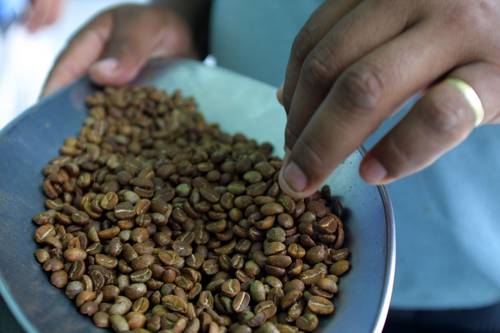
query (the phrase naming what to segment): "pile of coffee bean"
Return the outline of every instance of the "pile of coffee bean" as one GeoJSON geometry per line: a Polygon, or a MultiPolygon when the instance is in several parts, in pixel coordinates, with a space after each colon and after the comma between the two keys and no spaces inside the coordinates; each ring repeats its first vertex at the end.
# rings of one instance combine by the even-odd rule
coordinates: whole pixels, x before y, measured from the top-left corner
{"type": "Polygon", "coordinates": [[[43,170],[46,210],[33,217],[36,227],[34,239],[40,246],[35,255],[55,287],[63,289],[67,297],[74,301],[80,313],[91,317],[96,326],[120,332],[274,332],[314,331],[319,325],[319,316],[331,315],[335,310],[333,300],[338,290],[339,277],[349,270],[349,250],[344,247],[344,229],[341,203],[332,198],[328,186],[307,199],[295,200],[281,191],[276,178],[283,162],[272,154],[272,146],[267,143],[260,144],[242,134],[231,135],[221,131],[216,124],[207,124],[192,98],[185,98],[178,92],[170,94],[148,87],[107,87],[88,97],[89,116],[77,137],[68,137],[59,153],[43,170]]]}

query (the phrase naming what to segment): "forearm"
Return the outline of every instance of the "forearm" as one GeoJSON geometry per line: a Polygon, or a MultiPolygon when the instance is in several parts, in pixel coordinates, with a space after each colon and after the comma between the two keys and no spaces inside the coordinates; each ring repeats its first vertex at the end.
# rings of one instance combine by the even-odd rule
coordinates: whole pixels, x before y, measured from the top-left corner
{"type": "Polygon", "coordinates": [[[193,35],[194,41],[201,57],[206,55],[208,47],[208,28],[211,4],[212,0],[153,0],[152,3],[156,5],[167,7],[183,18],[191,28],[193,35]]]}

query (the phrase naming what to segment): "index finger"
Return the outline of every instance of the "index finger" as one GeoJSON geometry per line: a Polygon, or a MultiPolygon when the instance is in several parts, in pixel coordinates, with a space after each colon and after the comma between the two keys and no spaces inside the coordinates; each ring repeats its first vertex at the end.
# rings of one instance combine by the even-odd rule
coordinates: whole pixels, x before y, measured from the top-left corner
{"type": "Polygon", "coordinates": [[[98,59],[104,48],[111,32],[112,19],[108,12],[96,17],[73,37],[64,51],[59,56],[50,72],[42,90],[42,96],[45,96],[59,89],[74,80],[84,75],[92,64],[98,59]]]}
{"type": "Polygon", "coordinates": [[[466,56],[458,51],[459,41],[442,42],[447,35],[438,34],[432,25],[424,25],[423,27],[417,26],[377,49],[347,69],[339,78],[325,100],[313,116],[293,147],[287,163],[280,175],[280,184],[285,191],[296,197],[302,197],[313,193],[336,167],[340,163],[351,153],[391,114],[393,109],[419,90],[426,87],[449,70],[466,56]]]}

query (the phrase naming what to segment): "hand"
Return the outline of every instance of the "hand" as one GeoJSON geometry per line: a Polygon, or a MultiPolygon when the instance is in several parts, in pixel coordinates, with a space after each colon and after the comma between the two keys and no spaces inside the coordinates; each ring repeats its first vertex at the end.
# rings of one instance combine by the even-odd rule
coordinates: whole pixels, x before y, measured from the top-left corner
{"type": "Polygon", "coordinates": [[[31,5],[28,10],[24,18],[24,22],[27,28],[30,32],[34,32],[38,30],[42,27],[51,25],[56,22],[60,16],[64,4],[64,0],[32,0],[31,5]]]}
{"type": "Polygon", "coordinates": [[[95,17],[74,36],[56,62],[45,84],[42,94],[46,95],[51,93],[87,73],[93,81],[99,84],[118,85],[126,83],[134,79],[140,70],[151,57],[191,56],[195,55],[190,29],[183,19],[164,7],[154,6],[127,5],[114,8],[104,12],[95,17]]]}
{"type": "Polygon", "coordinates": [[[283,88],[278,94],[282,100],[288,115],[285,137],[286,147],[289,152],[279,181],[287,192],[298,197],[309,195],[321,184],[340,162],[361,145],[364,140],[407,99],[417,92],[424,92],[423,96],[406,117],[366,155],[360,166],[360,174],[370,184],[383,184],[414,173],[433,163],[437,158],[465,139],[474,128],[475,116],[468,101],[461,92],[451,85],[443,82],[443,78],[451,77],[463,80],[473,87],[481,99],[485,112],[483,124],[500,123],[500,37],[500,0],[430,0],[408,1],[380,0],[328,0],[311,16],[294,41],[283,88]]]}

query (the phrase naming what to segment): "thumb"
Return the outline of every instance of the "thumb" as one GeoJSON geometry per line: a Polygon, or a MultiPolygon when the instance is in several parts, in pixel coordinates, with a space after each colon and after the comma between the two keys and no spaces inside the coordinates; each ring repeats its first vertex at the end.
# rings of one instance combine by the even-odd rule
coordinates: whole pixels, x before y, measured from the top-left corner
{"type": "Polygon", "coordinates": [[[98,62],[94,63],[89,69],[90,78],[97,83],[105,85],[119,85],[127,83],[134,79],[142,68],[151,57],[159,57],[188,55],[192,47],[190,38],[186,38],[185,27],[179,26],[180,22],[176,21],[177,18],[170,15],[152,15],[150,11],[148,15],[138,15],[131,25],[130,18],[124,19],[117,17],[109,40],[98,62]]]}

